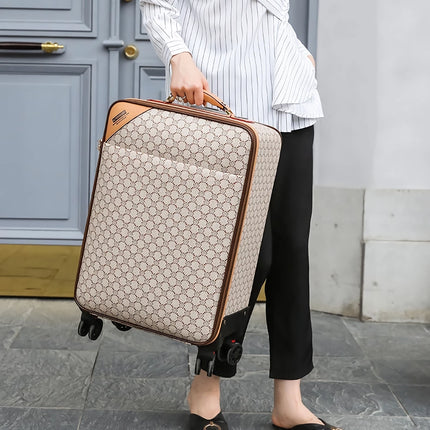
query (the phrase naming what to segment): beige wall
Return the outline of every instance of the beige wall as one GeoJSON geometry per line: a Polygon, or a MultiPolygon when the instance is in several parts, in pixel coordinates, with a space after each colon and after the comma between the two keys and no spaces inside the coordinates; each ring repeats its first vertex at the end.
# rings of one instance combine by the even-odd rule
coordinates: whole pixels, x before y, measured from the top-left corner
{"type": "Polygon", "coordinates": [[[316,184],[323,186],[335,186],[359,188],[430,189],[430,144],[427,132],[430,113],[430,51],[427,44],[430,39],[430,27],[427,22],[430,15],[430,2],[426,0],[417,0],[412,3],[399,0],[364,0],[357,2],[350,0],[324,0],[319,2],[318,55],[318,81],[326,117],[320,123],[317,135],[317,154],[316,184]]]}
{"type": "Polygon", "coordinates": [[[312,227],[311,246],[312,308],[347,315],[360,315],[365,319],[392,321],[430,321],[430,275],[428,260],[430,253],[430,143],[426,130],[430,117],[430,52],[428,48],[430,5],[429,0],[417,0],[412,3],[398,0],[364,0],[357,2],[350,0],[324,0],[319,2],[319,17],[317,63],[318,82],[325,113],[316,130],[315,153],[315,207],[312,227]]]}

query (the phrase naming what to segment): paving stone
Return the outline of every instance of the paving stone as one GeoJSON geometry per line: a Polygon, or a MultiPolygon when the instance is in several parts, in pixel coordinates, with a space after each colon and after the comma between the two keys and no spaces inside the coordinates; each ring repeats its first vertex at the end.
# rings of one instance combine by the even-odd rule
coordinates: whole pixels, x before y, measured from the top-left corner
{"type": "Polygon", "coordinates": [[[385,360],[371,360],[376,374],[386,382],[390,384],[421,385],[426,385],[430,386],[430,360],[406,360],[389,359],[385,360]]]}
{"type": "Polygon", "coordinates": [[[393,392],[398,398],[409,415],[417,417],[423,417],[427,418],[430,417],[430,386],[422,386],[400,385],[392,385],[391,387],[393,392]]]}
{"type": "Polygon", "coordinates": [[[417,360],[426,360],[430,355],[430,345],[429,336],[423,324],[401,323],[386,323],[362,322],[347,318],[343,318],[343,322],[367,356],[373,359],[394,359],[417,360]]]}
{"type": "Polygon", "coordinates": [[[121,429],[128,430],[188,430],[188,412],[151,412],[131,411],[109,410],[85,410],[78,430],[117,430],[121,429]]]}
{"type": "Polygon", "coordinates": [[[256,373],[261,374],[268,378],[269,373],[270,361],[269,355],[252,355],[244,354],[238,364],[237,369],[237,376],[241,378],[253,378],[256,373]]]}
{"type": "Polygon", "coordinates": [[[229,426],[229,430],[272,430],[274,429],[271,423],[271,413],[225,413],[224,415],[229,426]]]}
{"type": "Polygon", "coordinates": [[[81,311],[73,299],[36,299],[33,304],[24,323],[24,325],[31,327],[46,327],[48,328],[57,326],[73,328],[76,329],[81,317],[81,311]]]}
{"type": "MultiPolygon", "coordinates": [[[[335,417],[325,416],[320,417],[330,424],[337,425],[346,430],[417,430],[417,428],[411,420],[407,417],[366,417],[364,420],[363,417],[335,417]]],[[[254,414],[250,413],[240,414],[226,413],[225,416],[231,430],[274,430],[271,421],[271,414],[254,414]]],[[[427,426],[425,429],[428,430],[427,426]]]]}
{"type": "Polygon", "coordinates": [[[363,419],[369,416],[406,416],[404,410],[387,385],[383,384],[356,383],[346,382],[309,382],[302,382],[302,395],[304,403],[317,415],[348,415],[359,416],[363,419]]]}
{"type": "Polygon", "coordinates": [[[340,318],[336,316],[320,313],[312,313],[313,342],[314,350],[314,356],[335,356],[339,357],[352,356],[363,356],[363,352],[351,334],[347,329],[340,318]]]}
{"type": "Polygon", "coordinates": [[[362,357],[326,357],[314,356],[314,368],[312,372],[303,379],[307,381],[328,381],[378,383],[383,382],[373,371],[371,362],[367,359],[362,357]]]}
{"type": "MultiPolygon", "coordinates": [[[[381,384],[373,384],[338,382],[320,382],[302,381],[302,394],[305,404],[312,410],[319,414],[366,416],[370,415],[375,416],[381,415],[386,416],[406,416],[405,412],[391,392],[388,386],[381,384]]],[[[253,379],[237,378],[224,381],[222,392],[222,408],[227,412],[270,412],[272,407],[273,383],[264,376],[257,373],[253,379]]]]}
{"type": "Polygon", "coordinates": [[[430,418],[414,417],[412,417],[412,419],[416,425],[418,429],[423,430],[429,430],[430,428],[430,418]]]}
{"type": "Polygon", "coordinates": [[[9,326],[22,325],[25,321],[36,303],[36,299],[26,299],[6,298],[2,297],[0,300],[0,326],[9,326]]]}
{"type": "Polygon", "coordinates": [[[50,409],[28,408],[0,408],[0,430],[76,430],[78,426],[79,420],[82,413],[80,410],[50,409]]]}
{"type": "Polygon", "coordinates": [[[268,378],[266,374],[258,373],[254,373],[251,379],[248,374],[237,375],[233,378],[221,379],[221,407],[224,412],[251,412],[258,413],[267,412],[271,410],[273,394],[273,379],[268,378]]]}
{"type": "Polygon", "coordinates": [[[16,336],[21,328],[22,327],[16,326],[0,326],[0,350],[9,348],[13,341],[16,336]]]}
{"type": "Polygon", "coordinates": [[[423,341],[420,338],[416,339],[407,337],[403,337],[374,336],[376,337],[357,338],[357,341],[364,352],[371,359],[393,359],[416,360],[426,360],[430,355],[430,343],[428,338],[423,341]]]}
{"type": "Polygon", "coordinates": [[[24,407],[74,409],[78,409],[83,407],[89,383],[89,377],[83,377],[53,376],[39,375],[1,374],[0,407],[24,407]]]}
{"type": "Polygon", "coordinates": [[[89,377],[93,369],[96,357],[96,351],[71,351],[49,350],[9,349],[11,350],[0,350],[0,375],[14,375],[19,377],[19,375],[50,376],[65,376],[74,377],[85,376],[89,377]]]}
{"type": "Polygon", "coordinates": [[[244,339],[243,346],[244,353],[249,354],[258,354],[269,355],[269,339],[267,334],[261,333],[251,332],[247,332],[244,339]]]}
{"type": "Polygon", "coordinates": [[[411,323],[397,323],[367,322],[363,322],[357,319],[344,317],[340,318],[338,317],[345,325],[355,338],[370,337],[409,337],[413,338],[428,337],[425,324],[411,323]]]}
{"type": "Polygon", "coordinates": [[[267,333],[266,316],[266,308],[265,303],[257,303],[255,305],[247,328],[247,332],[258,332],[267,333]]]}
{"type": "Polygon", "coordinates": [[[76,328],[72,329],[68,328],[56,327],[49,328],[41,327],[23,327],[13,341],[10,347],[13,348],[38,349],[69,350],[79,350],[83,351],[90,350],[94,351],[98,349],[101,341],[101,337],[95,341],[88,340],[88,337],[82,337],[78,335],[76,328]]]}
{"type": "Polygon", "coordinates": [[[187,408],[185,404],[189,383],[189,378],[171,379],[142,379],[94,377],[91,384],[86,404],[86,408],[93,409],[103,409],[153,411],[161,410],[172,411],[184,410],[187,408]]]}
{"type": "Polygon", "coordinates": [[[413,421],[409,417],[375,416],[362,417],[346,416],[341,417],[331,416],[322,416],[320,417],[329,423],[340,427],[345,430],[418,430],[413,421]]]}
{"type": "Polygon", "coordinates": [[[158,378],[163,379],[185,377],[189,377],[188,356],[186,353],[163,352],[119,352],[103,350],[98,355],[94,373],[95,376],[106,377],[143,378],[158,378]]]}

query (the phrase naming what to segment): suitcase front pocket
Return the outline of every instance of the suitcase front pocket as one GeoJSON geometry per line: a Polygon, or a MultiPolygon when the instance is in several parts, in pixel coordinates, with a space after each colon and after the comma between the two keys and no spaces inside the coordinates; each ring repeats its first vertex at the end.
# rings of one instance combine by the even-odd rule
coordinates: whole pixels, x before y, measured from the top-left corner
{"type": "Polygon", "coordinates": [[[217,171],[124,148],[106,142],[103,146],[99,170],[76,295],[82,307],[121,321],[191,342],[202,343],[211,336],[244,184],[244,176],[217,171]]]}

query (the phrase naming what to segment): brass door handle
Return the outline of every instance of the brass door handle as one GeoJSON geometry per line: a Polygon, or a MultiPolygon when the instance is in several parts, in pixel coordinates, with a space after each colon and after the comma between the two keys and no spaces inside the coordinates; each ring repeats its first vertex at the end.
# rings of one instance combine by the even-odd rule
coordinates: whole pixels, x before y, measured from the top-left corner
{"type": "Polygon", "coordinates": [[[136,59],[137,58],[139,54],[139,50],[138,49],[135,45],[130,44],[124,47],[124,54],[127,59],[132,60],[136,59]]]}
{"type": "Polygon", "coordinates": [[[51,42],[46,42],[41,43],[33,42],[0,42],[0,50],[15,51],[38,51],[50,54],[60,50],[64,49],[64,45],[59,44],[55,42],[51,42]]]}

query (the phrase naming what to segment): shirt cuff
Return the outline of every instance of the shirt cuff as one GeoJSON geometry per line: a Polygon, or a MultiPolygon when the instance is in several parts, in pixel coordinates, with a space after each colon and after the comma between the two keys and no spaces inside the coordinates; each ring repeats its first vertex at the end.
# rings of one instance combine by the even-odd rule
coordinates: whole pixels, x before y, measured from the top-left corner
{"type": "Polygon", "coordinates": [[[182,38],[179,37],[178,39],[174,39],[170,40],[165,43],[162,55],[162,59],[167,68],[168,67],[170,66],[170,61],[172,57],[173,56],[177,54],[185,52],[189,52],[191,55],[191,52],[182,39],[182,38]]]}

